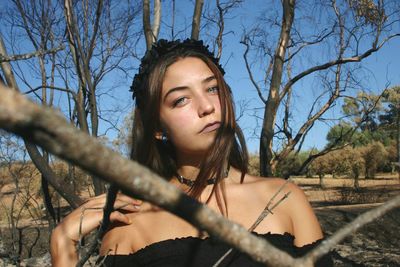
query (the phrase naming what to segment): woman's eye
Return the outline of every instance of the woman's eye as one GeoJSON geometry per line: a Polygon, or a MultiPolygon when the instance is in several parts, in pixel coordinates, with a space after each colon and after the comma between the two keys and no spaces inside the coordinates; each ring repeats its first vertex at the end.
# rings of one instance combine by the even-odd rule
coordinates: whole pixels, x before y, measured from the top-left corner
{"type": "Polygon", "coordinates": [[[219,90],[218,86],[214,86],[214,87],[207,88],[209,89],[206,91],[213,93],[218,93],[219,91],[219,90]]]}
{"type": "Polygon", "coordinates": [[[173,107],[181,106],[182,105],[186,102],[187,98],[186,97],[182,97],[180,98],[179,98],[173,102],[173,107]]]}

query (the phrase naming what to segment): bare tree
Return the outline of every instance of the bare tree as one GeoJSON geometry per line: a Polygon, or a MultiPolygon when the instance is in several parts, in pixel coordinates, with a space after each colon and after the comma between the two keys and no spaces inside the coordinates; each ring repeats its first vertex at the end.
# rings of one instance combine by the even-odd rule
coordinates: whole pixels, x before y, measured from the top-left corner
{"type": "Polygon", "coordinates": [[[210,5],[206,6],[206,11],[204,15],[203,15],[206,21],[206,24],[210,23],[216,26],[217,31],[216,36],[211,36],[211,42],[215,43],[214,51],[215,50],[217,51],[215,53],[218,60],[221,58],[223,49],[223,39],[226,34],[232,33],[231,31],[227,32],[225,30],[226,18],[229,13],[236,8],[240,7],[244,0],[230,0],[222,3],[220,0],[216,0],[216,7],[211,9],[210,5]]]}
{"type": "Polygon", "coordinates": [[[19,138],[4,131],[0,131],[0,142],[3,144],[0,147],[0,156],[1,168],[0,177],[3,183],[10,188],[6,195],[1,197],[0,202],[1,220],[6,222],[6,227],[9,238],[4,237],[5,247],[9,261],[15,264],[19,264],[24,258],[32,256],[32,251],[41,233],[38,229],[46,225],[42,219],[45,213],[42,209],[42,202],[35,200],[40,189],[38,185],[35,181],[40,174],[29,160],[23,143],[19,138]],[[33,228],[36,233],[35,238],[31,239],[26,235],[27,231],[31,231],[33,228]],[[31,219],[27,225],[26,217],[31,219]]]}
{"type": "MultiPolygon", "coordinates": [[[[302,29],[309,29],[300,23],[306,19],[294,19],[296,10],[302,6],[296,0],[283,0],[281,5],[282,17],[280,23],[275,19],[270,20],[272,27],[278,25],[280,31],[274,50],[265,39],[268,34],[260,27],[266,27],[258,25],[252,30],[245,32],[242,41],[246,48],[244,56],[249,76],[259,95],[265,107],[260,139],[260,167],[262,176],[270,176],[274,174],[277,164],[283,160],[300,145],[309,131],[325,112],[333,106],[350,84],[354,87],[356,79],[350,68],[345,68],[346,64],[359,62],[378,51],[389,41],[400,34],[392,31],[392,26],[398,22],[397,15],[399,11],[394,3],[390,4],[382,0],[376,4],[372,1],[317,1],[315,5],[323,10],[320,17],[329,17],[328,21],[320,21],[319,24],[324,25],[323,29],[308,36],[302,29]],[[326,88],[315,101],[310,110],[309,115],[295,133],[294,127],[290,127],[288,117],[284,118],[282,126],[277,122],[279,109],[283,108],[295,86],[301,80],[316,74],[322,75],[326,79],[321,83],[321,88],[326,88]],[[296,74],[284,75],[285,70],[295,58],[301,58],[310,54],[303,52],[317,46],[320,50],[326,47],[333,52],[327,60],[318,60],[312,65],[307,67],[296,74]],[[269,59],[265,72],[264,83],[268,90],[268,96],[264,96],[263,89],[254,77],[248,55],[252,47],[264,55],[264,60],[269,59]],[[279,151],[274,151],[274,139],[280,136],[283,140],[279,151]],[[370,42],[370,47],[365,49],[366,42],[370,42]],[[318,105],[324,97],[324,103],[318,105]]],[[[290,114],[287,104],[285,114],[290,114]]],[[[312,12],[317,12],[315,6],[312,12]]],[[[313,25],[319,25],[316,21],[313,25]]],[[[314,29],[319,30],[319,26],[314,29]]]]}
{"type": "Polygon", "coordinates": [[[344,227],[318,247],[303,257],[295,259],[272,246],[268,242],[250,234],[244,227],[228,221],[210,209],[194,200],[160,177],[135,162],[123,158],[113,151],[105,147],[101,143],[66,123],[65,119],[57,114],[51,109],[35,105],[17,93],[4,87],[0,83],[0,92],[3,97],[0,100],[0,127],[19,135],[30,138],[32,142],[44,147],[50,152],[71,162],[76,164],[102,178],[114,183],[132,196],[139,196],[143,199],[161,207],[180,216],[197,227],[250,255],[255,260],[272,266],[312,266],[315,261],[348,235],[367,223],[378,218],[390,210],[400,206],[400,196],[395,197],[386,203],[357,217],[354,221],[344,227]],[[85,150],[75,150],[77,144],[86,146],[85,150]],[[112,170],[109,165],[113,166],[112,170]]]}
{"type": "MultiPolygon", "coordinates": [[[[106,75],[112,71],[120,68],[126,58],[130,56],[136,43],[132,37],[138,37],[136,33],[132,31],[133,22],[137,15],[137,11],[134,11],[134,6],[129,5],[113,11],[116,7],[112,1],[82,1],[80,6],[77,4],[73,5],[72,1],[65,0],[64,10],[67,28],[68,40],[70,51],[78,80],[77,89],[77,101],[74,109],[80,128],[93,136],[97,137],[100,117],[98,105],[98,94],[97,89],[106,75]],[[90,116],[87,121],[88,113],[90,116]]],[[[99,194],[104,191],[104,187],[103,183],[94,177],[93,181],[95,194],[99,194]]]]}
{"type": "MultiPolygon", "coordinates": [[[[1,18],[3,23],[10,26],[7,38],[13,56],[8,56],[2,43],[1,59],[2,67],[6,77],[8,85],[18,90],[13,72],[27,89],[23,89],[26,94],[33,95],[44,105],[54,106],[54,97],[64,98],[68,101],[57,101],[58,108],[65,111],[70,121],[85,132],[97,137],[99,133],[99,120],[103,120],[115,127],[112,121],[104,117],[104,111],[99,110],[98,102],[101,96],[109,94],[112,88],[105,92],[98,89],[104,83],[104,78],[111,73],[117,73],[126,74],[134,66],[126,60],[136,58],[135,50],[140,34],[140,26],[135,31],[133,27],[140,11],[137,7],[137,1],[130,2],[100,1],[84,1],[73,3],[69,1],[64,2],[64,7],[58,2],[44,1],[36,2],[20,0],[14,0],[7,6],[11,16],[1,18]],[[19,43],[28,42],[34,51],[26,54],[26,46],[20,47],[19,43]],[[14,72],[7,63],[13,61],[14,72]]],[[[52,210],[46,183],[59,184],[61,179],[54,174],[45,151],[39,151],[34,145],[27,142],[26,146],[33,161],[42,174],[43,191],[47,201],[48,210],[52,210]]],[[[63,186],[55,188],[63,195],[73,207],[77,207],[81,201],[75,196],[73,189],[64,191],[63,186]]],[[[102,182],[94,178],[94,190],[97,195],[103,191],[102,182]]],[[[70,165],[70,178],[74,177],[73,167],[70,165]]]]}
{"type": "MultiPolygon", "coordinates": [[[[282,24],[286,25],[282,33],[282,38],[285,52],[279,51],[280,47],[266,52],[272,59],[265,71],[265,84],[272,85],[271,76],[278,75],[274,80],[275,98],[270,101],[275,104],[276,111],[281,103],[285,103],[285,118],[282,127],[277,131],[273,130],[273,135],[282,134],[291,142],[283,152],[272,157],[276,162],[301,143],[310,128],[341,95],[342,91],[353,79],[344,67],[345,63],[361,60],[377,50],[395,35],[389,35],[382,39],[379,33],[374,49],[358,54],[360,41],[356,41],[347,35],[349,31],[354,35],[361,26],[376,29],[376,23],[381,24],[381,33],[387,23],[389,15],[382,21],[374,19],[383,15],[353,1],[344,10],[332,13],[339,22],[330,30],[321,32],[311,38],[301,37],[294,21],[295,1],[282,0],[283,7],[287,9],[282,24]],[[325,94],[329,95],[322,107],[317,109],[317,101],[310,112],[308,120],[298,132],[293,135],[290,120],[291,96],[297,82],[304,77],[325,69],[332,75],[331,79],[326,79],[325,94]],[[299,74],[293,73],[293,69],[288,69],[303,49],[321,43],[330,37],[334,37],[337,45],[334,59],[310,68],[299,74]],[[349,30],[345,23],[340,24],[340,18],[348,15],[347,10],[354,10],[356,24],[353,31],[349,30]],[[346,57],[353,49],[357,52],[356,56],[346,57]],[[357,45],[350,46],[350,41],[357,45]]],[[[253,255],[255,259],[278,266],[291,266],[295,264],[310,266],[315,259],[327,251],[327,246],[331,247],[343,237],[337,238],[311,256],[294,261],[283,254],[267,255],[265,251],[275,251],[263,242],[248,236],[246,229],[226,224],[203,206],[198,205],[158,179],[159,177],[120,157],[84,134],[67,125],[58,117],[54,117],[54,110],[36,108],[8,91],[0,91],[2,96],[0,100],[0,126],[23,136],[28,140],[69,161],[82,167],[94,175],[127,189],[133,195],[138,195],[174,213],[178,213],[198,227],[253,255]],[[177,198],[189,203],[190,208],[178,210],[177,198]],[[221,221],[222,229],[217,229],[216,225],[213,220],[221,221]],[[77,146],[86,148],[81,150],[77,146]]],[[[64,41],[45,48],[39,48],[28,55],[56,60],[55,70],[60,78],[61,83],[52,85],[51,80],[52,74],[47,72],[45,85],[31,86],[27,92],[31,95],[46,88],[54,92],[61,92],[68,96],[68,119],[84,132],[97,138],[100,114],[99,109],[99,89],[104,77],[116,69],[128,70],[123,63],[124,58],[136,58],[134,46],[141,39],[130,30],[137,13],[124,11],[124,16],[113,13],[114,1],[77,1],[65,0],[64,14],[62,25],[67,28],[66,37],[63,32],[57,37],[64,41]],[[61,51],[57,49],[59,44],[67,48],[61,51]]],[[[158,38],[161,22],[161,1],[154,1],[153,27],[151,26],[149,1],[143,0],[143,26],[146,30],[146,48],[158,38]]],[[[218,1],[217,8],[219,12],[216,21],[219,28],[217,35],[218,58],[221,55],[225,25],[224,16],[229,9],[229,3],[237,3],[241,1],[228,1],[226,6],[218,1]]],[[[389,209],[399,205],[398,197],[362,222],[366,223],[389,209]]],[[[253,78],[247,56],[254,42],[249,34],[242,39],[247,48],[245,56],[250,76],[253,78]]],[[[18,89],[15,79],[10,79],[11,67],[2,69],[8,86],[18,89]]],[[[8,56],[5,52],[0,58],[3,63],[26,57],[8,56]]],[[[192,22],[192,27],[200,30],[201,4],[200,11],[194,11],[193,21],[200,14],[198,25],[192,22]]],[[[270,98],[264,98],[262,89],[253,77],[260,96],[266,104],[270,98]]],[[[96,191],[100,193],[102,185],[98,182],[96,191]]],[[[351,231],[363,224],[356,224],[351,231]]],[[[276,114],[272,126],[276,125],[276,114]]],[[[74,194],[67,193],[67,198],[74,194]]]]}
{"type": "Polygon", "coordinates": [[[154,0],[153,19],[153,23],[151,23],[150,1],[148,0],[143,0],[143,26],[145,35],[146,43],[147,50],[149,50],[154,42],[157,41],[160,28],[161,16],[161,1],[159,0],[154,0]]]}
{"type": "MultiPolygon", "coordinates": [[[[31,158],[35,165],[39,170],[45,179],[63,196],[72,207],[78,207],[82,202],[82,200],[74,194],[72,189],[68,185],[61,183],[57,176],[52,170],[48,163],[43,157],[36,146],[28,141],[24,140],[27,150],[31,158]]],[[[15,79],[13,72],[9,63],[7,62],[1,62],[1,66],[4,74],[5,74],[8,85],[15,90],[19,91],[19,88],[15,79]]],[[[7,53],[5,49],[3,40],[0,35],[0,52],[3,56],[7,56],[7,53]]]]}
{"type": "MultiPolygon", "coordinates": [[[[49,49],[54,50],[54,46],[60,46],[59,41],[55,40],[55,35],[53,31],[53,27],[57,27],[60,23],[61,19],[55,15],[58,4],[53,5],[45,2],[31,3],[23,2],[20,0],[12,0],[18,11],[15,21],[25,32],[35,51],[43,51],[49,49]]],[[[52,106],[54,98],[54,90],[50,90],[48,95],[49,88],[54,88],[55,76],[55,59],[56,53],[46,54],[41,53],[35,58],[38,62],[41,85],[41,93],[40,97],[42,104],[52,106]],[[50,62],[48,70],[45,61],[46,61],[50,62]]],[[[34,145],[27,143],[26,146],[30,156],[39,165],[43,165],[40,169],[51,169],[49,165],[49,157],[46,151],[40,152],[34,145]]],[[[45,206],[53,220],[49,219],[49,223],[54,226],[55,218],[55,212],[50,197],[48,181],[43,171],[41,179],[41,183],[45,206]]]]}
{"type": "Polygon", "coordinates": [[[191,38],[195,40],[198,40],[199,38],[200,27],[200,23],[202,11],[203,6],[204,2],[203,0],[196,0],[195,2],[195,6],[192,21],[192,25],[191,38]]]}

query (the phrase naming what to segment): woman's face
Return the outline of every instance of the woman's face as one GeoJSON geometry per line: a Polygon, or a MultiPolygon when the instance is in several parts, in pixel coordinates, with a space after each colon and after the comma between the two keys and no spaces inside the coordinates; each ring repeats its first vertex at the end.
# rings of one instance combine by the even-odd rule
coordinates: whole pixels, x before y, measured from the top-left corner
{"type": "MultiPolygon", "coordinates": [[[[163,80],[162,87],[160,110],[160,118],[163,129],[166,133],[169,140],[173,145],[178,156],[200,155],[207,151],[214,140],[221,121],[221,110],[219,98],[219,89],[217,85],[216,77],[206,64],[201,59],[194,57],[187,57],[178,60],[168,67],[163,80]]],[[[157,138],[160,138],[161,133],[157,133],[157,138]]]]}

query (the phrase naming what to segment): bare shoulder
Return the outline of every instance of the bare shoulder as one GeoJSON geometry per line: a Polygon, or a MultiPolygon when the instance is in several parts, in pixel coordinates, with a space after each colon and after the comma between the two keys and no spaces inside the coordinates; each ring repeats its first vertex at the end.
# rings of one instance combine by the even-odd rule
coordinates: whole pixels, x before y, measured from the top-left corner
{"type": "Polygon", "coordinates": [[[151,213],[152,207],[149,203],[142,203],[140,211],[128,214],[126,214],[130,220],[130,224],[116,223],[112,223],[103,238],[100,251],[101,255],[114,254],[131,254],[134,250],[134,245],[133,240],[137,240],[140,239],[140,235],[139,226],[142,219],[146,214],[151,213]],[[130,238],[126,238],[129,236],[130,238]]]}
{"type": "Polygon", "coordinates": [[[319,222],[303,190],[293,182],[279,178],[266,178],[254,176],[248,176],[247,182],[257,193],[261,190],[272,196],[276,195],[274,202],[278,201],[283,198],[285,199],[284,205],[280,205],[280,207],[290,218],[293,229],[293,233],[295,237],[295,241],[294,242],[296,246],[302,246],[313,242],[323,237],[319,222]]]}
{"type": "Polygon", "coordinates": [[[256,191],[260,191],[264,194],[268,192],[269,193],[285,193],[283,194],[289,193],[290,195],[294,194],[296,198],[299,197],[305,197],[305,196],[301,188],[300,188],[289,180],[284,180],[286,179],[272,177],[270,178],[261,177],[257,176],[247,175],[246,176],[244,183],[251,187],[253,187],[256,191]]]}
{"type": "Polygon", "coordinates": [[[282,205],[282,209],[283,208],[287,214],[291,215],[293,211],[305,209],[310,209],[310,205],[304,192],[301,188],[291,181],[280,178],[274,178],[276,177],[268,178],[248,175],[246,178],[245,184],[251,187],[252,192],[256,193],[263,195],[267,195],[271,198],[274,198],[276,202],[283,198],[285,199],[285,205],[282,205]]]}
{"type": "Polygon", "coordinates": [[[104,237],[100,251],[102,255],[109,254],[117,254],[122,255],[130,254],[153,243],[154,243],[164,240],[188,236],[195,236],[199,231],[194,227],[179,217],[166,211],[147,203],[143,203],[140,211],[128,215],[131,223],[127,225],[121,224],[116,224],[112,225],[104,237]]]}
{"type": "Polygon", "coordinates": [[[127,236],[134,236],[135,228],[133,227],[133,223],[127,225],[119,223],[113,223],[104,236],[101,243],[100,254],[103,255],[125,254],[126,255],[132,253],[132,238],[127,238],[127,236]]]}

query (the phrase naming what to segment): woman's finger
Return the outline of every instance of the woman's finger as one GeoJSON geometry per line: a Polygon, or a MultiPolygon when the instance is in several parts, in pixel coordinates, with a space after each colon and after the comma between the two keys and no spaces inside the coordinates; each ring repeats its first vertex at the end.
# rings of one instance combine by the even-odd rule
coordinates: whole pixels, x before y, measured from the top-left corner
{"type": "Polygon", "coordinates": [[[120,222],[126,224],[130,224],[132,223],[129,217],[126,215],[118,211],[115,211],[110,214],[110,221],[115,222],[120,222]]]}
{"type": "Polygon", "coordinates": [[[124,194],[120,192],[117,195],[117,199],[122,200],[120,201],[124,201],[128,203],[131,203],[139,205],[142,204],[143,201],[138,199],[133,198],[124,194]]]}
{"type": "Polygon", "coordinates": [[[117,203],[114,205],[114,209],[117,210],[121,210],[134,212],[138,212],[140,210],[141,206],[141,205],[130,204],[126,203],[122,203],[122,204],[117,203]]]}
{"type": "MultiPolygon", "coordinates": [[[[97,208],[104,207],[106,202],[106,200],[107,194],[103,194],[92,198],[85,202],[84,207],[87,208],[97,208]]],[[[118,193],[115,202],[114,201],[114,207],[121,206],[122,206],[122,204],[118,204],[116,205],[115,203],[123,203],[135,205],[140,205],[144,202],[143,201],[136,199],[130,197],[121,193],[118,193]]]]}

